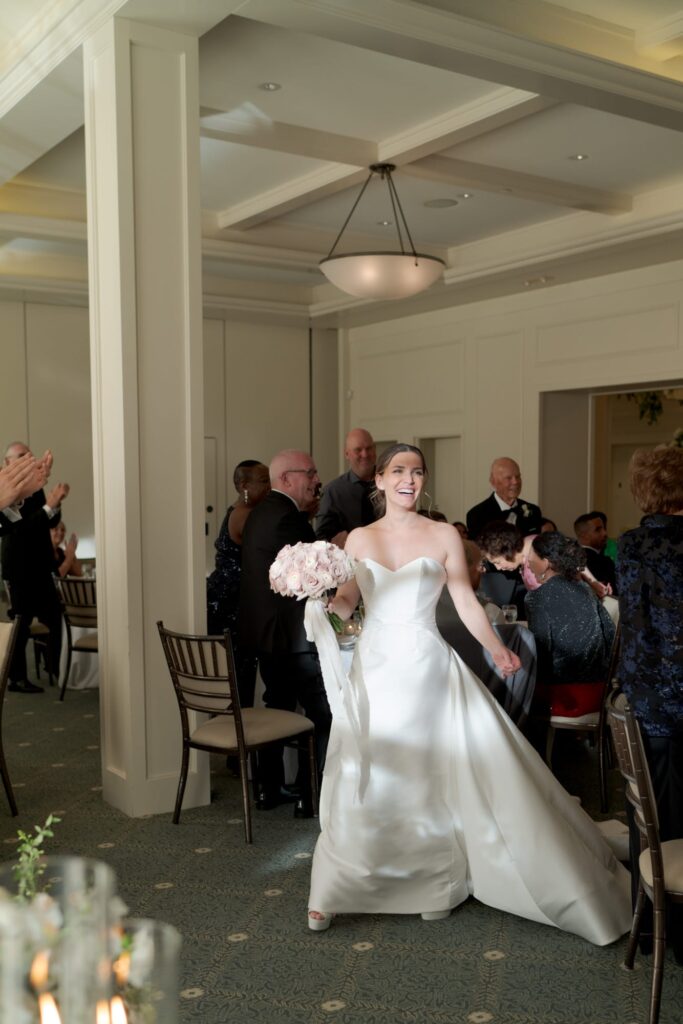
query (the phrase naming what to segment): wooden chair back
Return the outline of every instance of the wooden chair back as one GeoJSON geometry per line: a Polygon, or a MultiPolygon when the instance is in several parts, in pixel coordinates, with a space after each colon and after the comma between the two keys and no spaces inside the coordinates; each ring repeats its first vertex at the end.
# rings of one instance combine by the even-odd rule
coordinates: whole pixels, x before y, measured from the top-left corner
{"type": "Polygon", "coordinates": [[[178,633],[168,630],[160,620],[157,625],[180,711],[184,737],[190,737],[188,710],[218,715],[230,715],[234,717],[238,744],[243,745],[243,729],[236,681],[234,659],[229,635],[223,636],[207,636],[178,633]]]}
{"type": "Polygon", "coordinates": [[[9,669],[18,631],[20,627],[20,616],[16,616],[12,622],[0,622],[0,772],[10,807],[12,815],[16,816],[18,811],[5,759],[2,732],[2,717],[5,694],[9,676],[9,669]]]}
{"type": "Polygon", "coordinates": [[[56,578],[56,583],[62,603],[67,626],[91,629],[97,629],[97,599],[96,580],[87,578],[73,577],[56,578]]]}

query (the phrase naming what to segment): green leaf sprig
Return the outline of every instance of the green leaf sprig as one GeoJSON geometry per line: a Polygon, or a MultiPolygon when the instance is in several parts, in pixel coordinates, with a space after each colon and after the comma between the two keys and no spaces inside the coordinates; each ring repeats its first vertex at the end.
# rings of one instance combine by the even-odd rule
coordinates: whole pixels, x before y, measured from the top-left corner
{"type": "Polygon", "coordinates": [[[60,822],[60,818],[50,813],[43,826],[35,825],[34,834],[29,834],[21,830],[16,831],[19,839],[18,852],[18,860],[12,869],[17,886],[17,899],[21,901],[30,901],[35,897],[39,880],[45,870],[45,864],[41,861],[44,855],[43,844],[45,840],[54,836],[51,826],[60,822]]]}

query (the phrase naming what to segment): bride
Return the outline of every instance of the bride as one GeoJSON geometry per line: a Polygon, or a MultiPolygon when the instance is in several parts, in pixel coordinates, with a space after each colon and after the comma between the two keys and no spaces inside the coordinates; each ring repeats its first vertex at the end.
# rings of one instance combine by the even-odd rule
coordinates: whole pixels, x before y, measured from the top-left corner
{"type": "Polygon", "coordinates": [[[350,534],[345,549],[357,561],[356,578],[339,589],[330,609],[348,619],[362,594],[366,617],[346,686],[350,688],[333,721],[319,806],[321,831],[313,858],[308,923],[316,932],[328,928],[335,913],[420,913],[424,919],[442,918],[471,895],[490,906],[578,934],[599,945],[610,943],[629,930],[631,919],[628,876],[581,807],[568,795],[486,689],[442,639],[435,626],[434,609],[445,582],[464,623],[490,653],[504,676],[519,669],[518,659],[500,643],[470,586],[460,535],[451,526],[418,516],[415,508],[427,474],[423,454],[412,445],[398,444],[386,450],[377,463],[376,485],[386,505],[381,519],[350,534]],[[355,707],[353,723],[343,708],[355,707]]]}

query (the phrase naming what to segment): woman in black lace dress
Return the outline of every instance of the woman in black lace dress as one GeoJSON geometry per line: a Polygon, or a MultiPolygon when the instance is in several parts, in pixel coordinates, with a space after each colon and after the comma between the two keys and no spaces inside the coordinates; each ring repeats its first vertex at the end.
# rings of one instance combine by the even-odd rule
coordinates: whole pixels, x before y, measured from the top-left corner
{"type": "Polygon", "coordinates": [[[268,467],[255,460],[245,460],[234,467],[233,482],[238,495],[237,499],[227,510],[215,544],[216,556],[214,572],[207,578],[207,628],[209,635],[219,635],[228,629],[232,641],[241,705],[247,707],[253,706],[256,671],[256,658],[240,651],[237,630],[237,620],[240,586],[242,533],[247,519],[251,511],[270,491],[268,467]]]}

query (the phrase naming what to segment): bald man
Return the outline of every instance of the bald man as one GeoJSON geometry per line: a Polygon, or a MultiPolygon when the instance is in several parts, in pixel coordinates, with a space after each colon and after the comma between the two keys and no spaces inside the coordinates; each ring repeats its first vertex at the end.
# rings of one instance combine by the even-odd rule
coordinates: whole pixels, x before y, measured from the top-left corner
{"type": "MultiPolygon", "coordinates": [[[[254,507],[245,523],[241,551],[240,599],[238,624],[241,646],[257,656],[261,676],[265,685],[264,702],[267,707],[294,712],[299,704],[314,723],[318,769],[322,771],[331,723],[331,716],[315,647],[306,637],[304,626],[305,602],[273,593],[269,583],[269,569],[281,547],[299,542],[310,543],[316,539],[308,517],[317,504],[320,481],[314,461],[309,453],[289,448],[277,454],[269,465],[271,492],[254,507]]],[[[284,787],[282,748],[272,743],[258,754],[260,794],[257,808],[267,811],[292,797],[284,787]]],[[[294,812],[296,817],[310,817],[312,813],[309,770],[306,757],[300,757],[297,781],[302,797],[294,812]]]]}
{"type": "Polygon", "coordinates": [[[540,533],[542,516],[540,507],[521,498],[522,479],[519,465],[512,458],[502,457],[494,460],[491,466],[489,479],[494,492],[486,499],[469,510],[466,517],[469,536],[475,540],[487,524],[496,521],[505,521],[517,526],[524,536],[540,533]]]}
{"type": "Polygon", "coordinates": [[[316,535],[319,539],[331,541],[343,547],[349,532],[355,528],[374,522],[375,515],[369,493],[374,489],[374,474],[376,458],[375,442],[369,432],[361,428],[354,428],[348,433],[345,443],[344,455],[349,465],[349,470],[325,485],[316,522],[316,535]]]}

